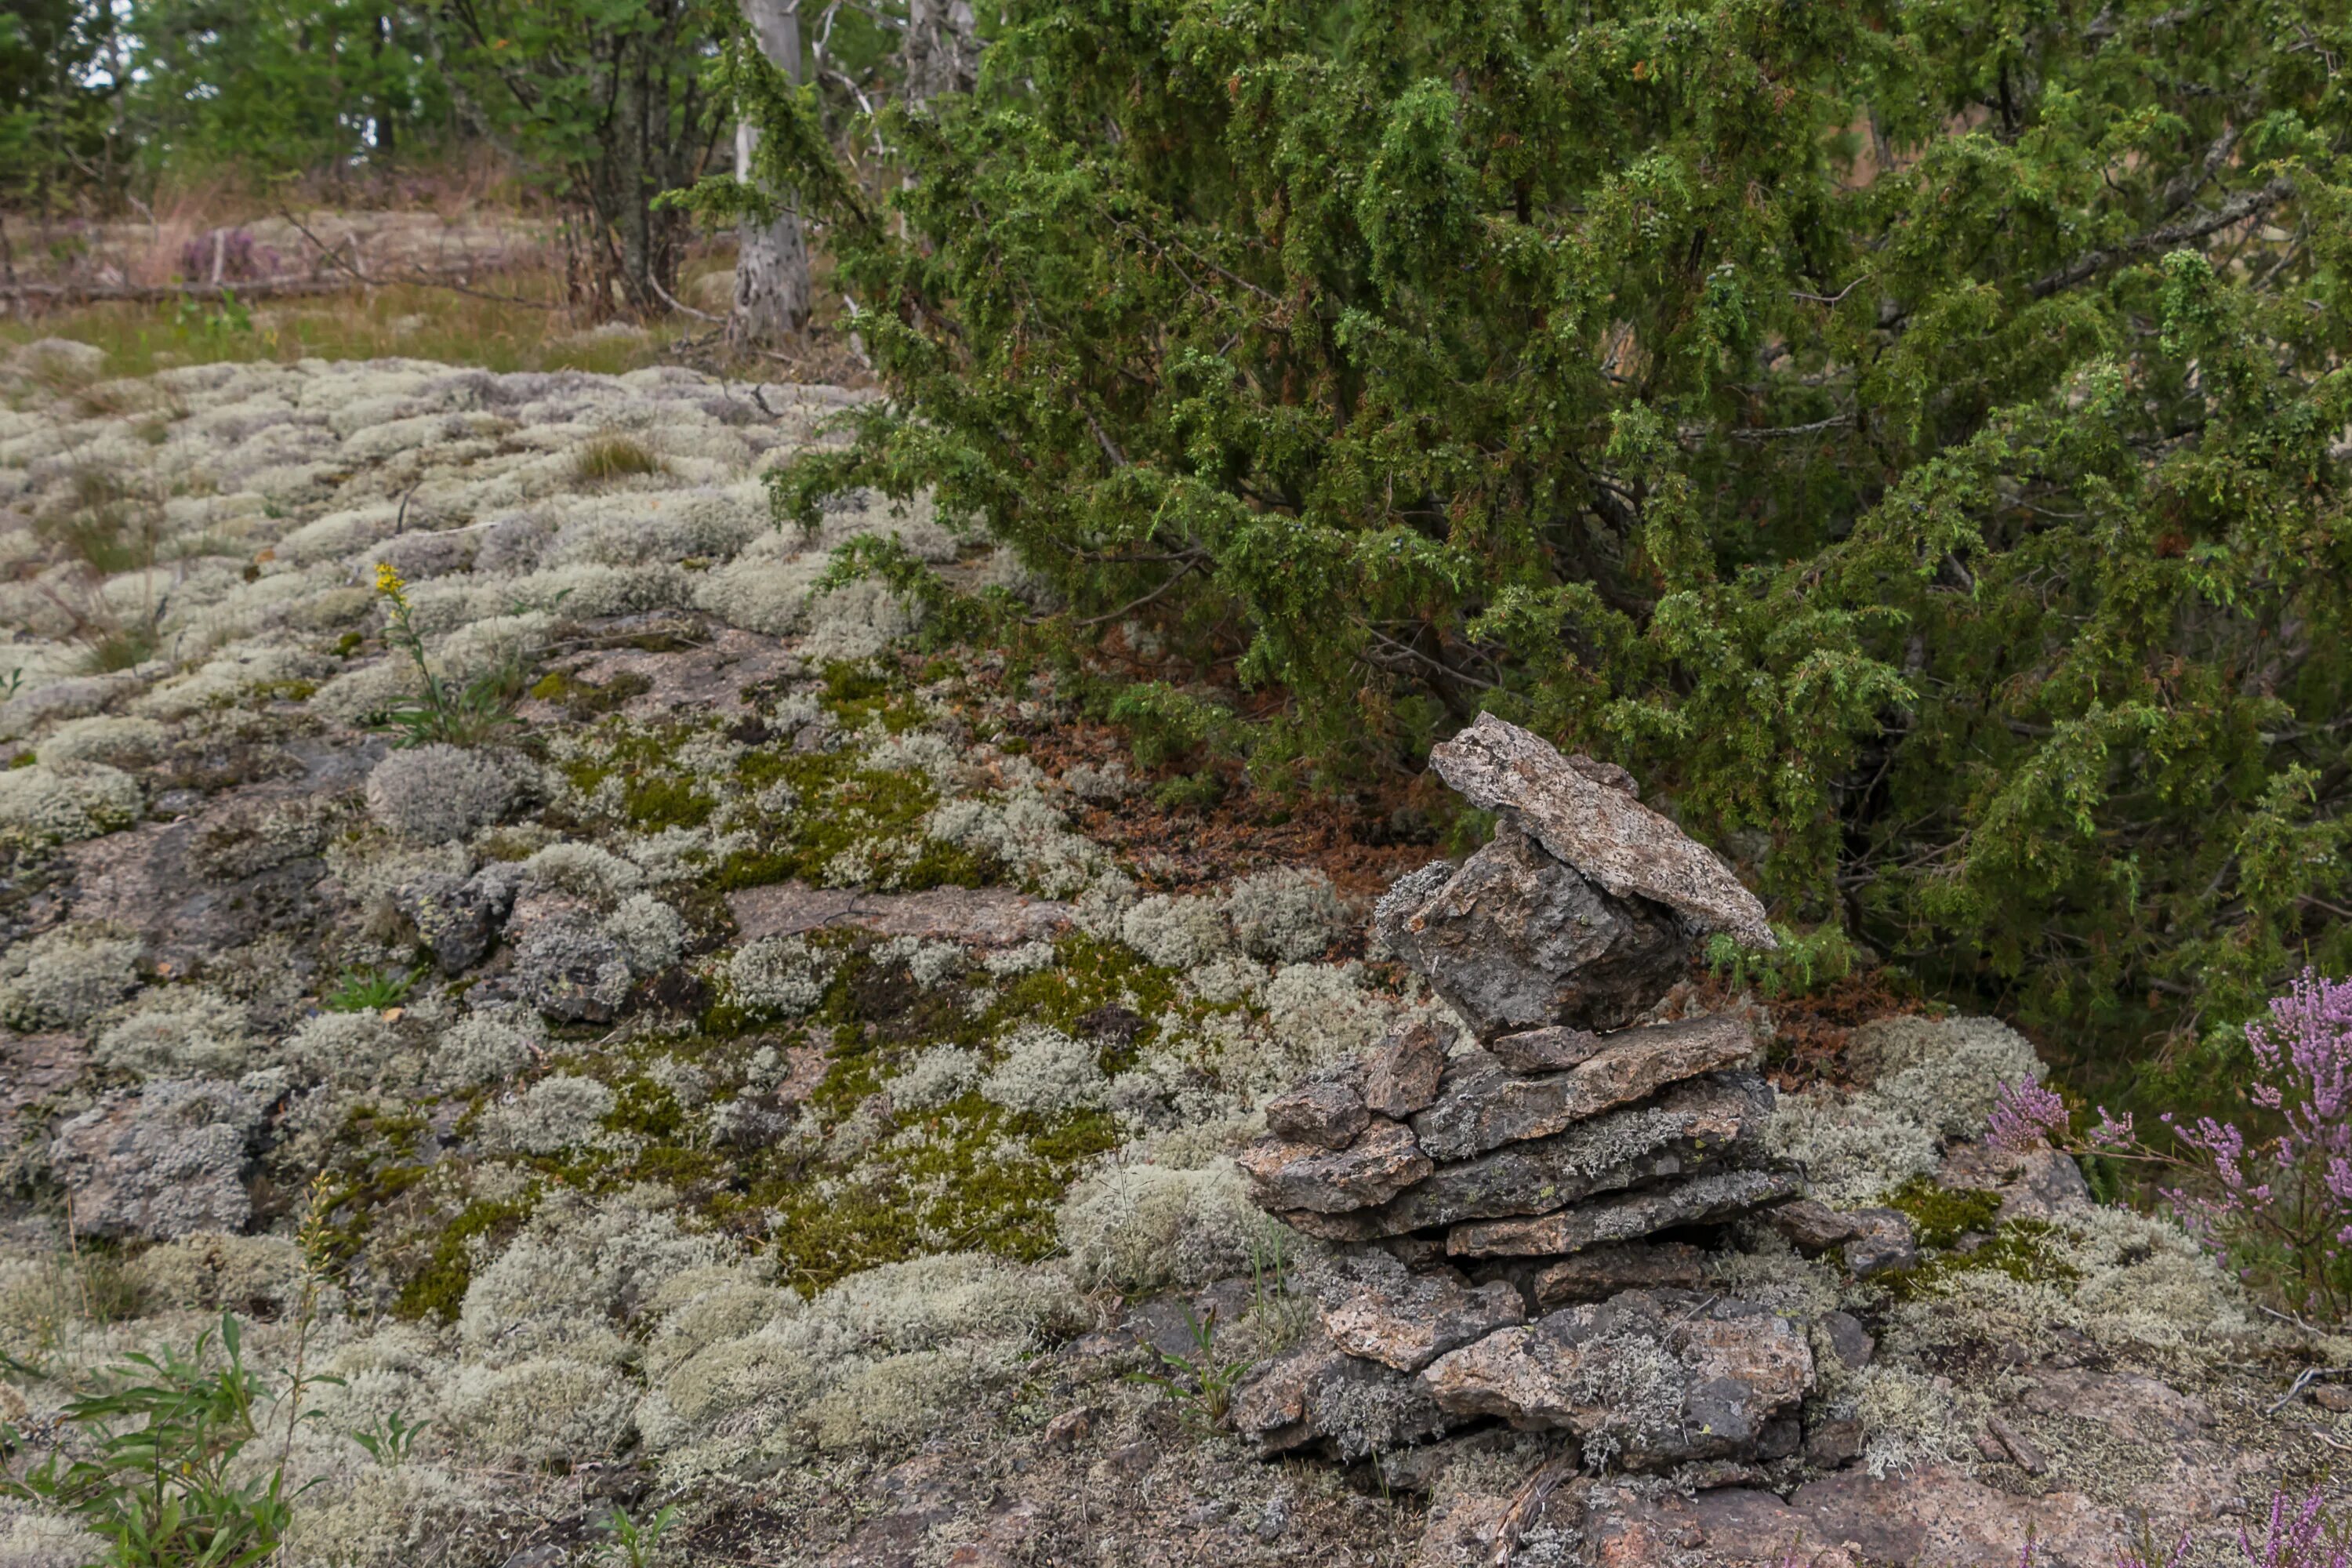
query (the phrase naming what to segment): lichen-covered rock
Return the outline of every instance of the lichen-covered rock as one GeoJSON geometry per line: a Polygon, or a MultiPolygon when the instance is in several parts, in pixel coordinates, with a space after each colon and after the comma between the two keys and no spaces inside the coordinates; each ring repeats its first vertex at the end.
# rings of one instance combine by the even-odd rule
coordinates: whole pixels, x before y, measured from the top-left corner
{"type": "Polygon", "coordinates": [[[1367,1127],[1370,1117],[1360,1085],[1361,1070],[1345,1070],[1309,1079],[1273,1098],[1264,1108],[1268,1128],[1277,1138],[1331,1150],[1343,1149],[1367,1127]]]}
{"type": "Polygon", "coordinates": [[[1318,1330],[1298,1347],[1256,1368],[1234,1394],[1229,1415],[1235,1430],[1266,1457],[1324,1442],[1343,1458],[1353,1458],[1404,1446],[1440,1434],[1448,1423],[1421,1380],[1377,1362],[1344,1352],[1318,1330]]]}
{"type": "Polygon", "coordinates": [[[1762,1222],[1783,1237],[1801,1255],[1811,1258],[1840,1245],[1858,1234],[1854,1218],[1811,1198],[1801,1198],[1761,1212],[1762,1222]]]}
{"type": "Polygon", "coordinates": [[[1916,1266],[1919,1257],[1912,1220],[1899,1210],[1872,1207],[1853,1213],[1853,1233],[1843,1242],[1843,1254],[1849,1269],[1861,1278],[1916,1266]]]}
{"type": "Polygon", "coordinates": [[[1322,1322],[1333,1343],[1350,1355],[1366,1358],[1404,1373],[1415,1373],[1440,1355],[1522,1321],[1525,1312],[1518,1290],[1501,1281],[1473,1287],[1447,1273],[1414,1274],[1385,1254],[1373,1253],[1349,1259],[1325,1293],[1322,1322]]]}
{"type": "Polygon", "coordinates": [[[1754,1052],[1754,1037],[1743,1019],[1716,1015],[1621,1032],[1604,1049],[1567,1072],[1532,1076],[1509,1072],[1483,1050],[1458,1056],[1451,1062],[1436,1101],[1411,1120],[1423,1148],[1436,1161],[1464,1160],[1507,1143],[1546,1137],[1602,1112],[1642,1100],[1667,1084],[1739,1065],[1754,1052]]]}
{"type": "Polygon", "coordinates": [[[1592,1196],[1709,1169],[1752,1148],[1771,1112],[1773,1091],[1759,1078],[1729,1072],[1676,1084],[1648,1103],[1620,1109],[1576,1124],[1552,1137],[1513,1143],[1464,1162],[1440,1166],[1431,1175],[1379,1208],[1336,1215],[1292,1216],[1292,1223],[1328,1240],[1365,1240],[1474,1220],[1549,1212],[1592,1196]]]}
{"type": "Polygon", "coordinates": [[[1609,1036],[1559,1025],[1502,1036],[1487,1043],[1487,1051],[1505,1068],[1514,1072],[1535,1073],[1561,1070],[1579,1066],[1607,1047],[1609,1036]]]}
{"type": "Polygon", "coordinates": [[[1685,1182],[1599,1199],[1572,1208],[1538,1216],[1486,1221],[1454,1226],[1447,1235],[1448,1252],[1456,1257],[1538,1256],[1570,1253],[1605,1242],[1630,1240],[1674,1226],[1722,1219],[1794,1193],[1799,1180],[1792,1173],[1737,1169],[1702,1174],[1685,1182]]]}
{"type": "Polygon", "coordinates": [[[1259,1202],[1276,1213],[1297,1210],[1332,1214],[1380,1205],[1429,1174],[1433,1167],[1405,1124],[1377,1118],[1346,1148],[1336,1150],[1276,1140],[1262,1142],[1243,1152],[1236,1160],[1252,1180],[1259,1202]]]}
{"type": "Polygon", "coordinates": [[[1544,740],[1492,714],[1482,714],[1468,728],[1432,750],[1431,764],[1447,784],[1483,809],[1509,815],[1549,852],[1619,898],[1640,897],[1667,905],[1704,928],[1727,931],[1748,945],[1769,950],[1778,946],[1761,904],[1717,857],[1685,836],[1674,823],[1640,804],[1629,788],[1598,781],[1544,740]]]}
{"type": "Polygon", "coordinates": [[[394,906],[411,921],[444,973],[456,976],[486,959],[514,901],[516,878],[512,866],[496,863],[469,878],[436,873],[401,886],[394,894],[394,906]]]}
{"type": "Polygon", "coordinates": [[[1483,1040],[1559,1023],[1612,1029],[1629,1023],[1667,991],[1682,973],[1689,951],[1685,931],[1671,910],[1641,899],[1621,900],[1604,891],[1506,821],[1491,841],[1457,868],[1442,862],[1400,879],[1375,909],[1375,925],[1387,946],[1411,963],[1483,1040]]]}
{"type": "Polygon", "coordinates": [[[583,916],[558,916],[534,923],[521,942],[514,963],[517,989],[525,1001],[551,1018],[567,1022],[606,1022],[614,1017],[627,996],[632,978],[625,952],[616,940],[583,916]]]}
{"type": "Polygon", "coordinates": [[[1996,1217],[2000,1222],[2021,1219],[2047,1221],[2090,1205],[2094,1200],[2081,1167],[2071,1154],[2047,1146],[2015,1152],[1976,1142],[1962,1142],[1947,1151],[1935,1180],[1946,1189],[1991,1191],[2000,1194],[2002,1205],[1996,1217]]]}
{"type": "Polygon", "coordinates": [[[1419,1019],[1393,1033],[1364,1063],[1362,1091],[1365,1104],[1375,1114],[1401,1120],[1430,1105],[1436,1097],[1455,1032],[1451,1027],[1419,1019]]]}
{"type": "Polygon", "coordinates": [[[202,1231],[235,1232],[245,1226],[252,1209],[245,1178],[253,1140],[283,1087],[276,1074],[257,1074],[237,1082],[181,1079],[151,1084],[135,1093],[113,1095],[59,1126],[49,1150],[50,1165],[72,1198],[75,1224],[84,1235],[170,1238],[202,1231]]]}
{"type": "Polygon", "coordinates": [[[1496,1415],[1517,1426],[1572,1431],[1583,1440],[1588,1461],[1598,1456],[1632,1468],[1657,1468],[1693,1459],[1753,1458],[1777,1416],[1791,1410],[1814,1385],[1814,1364],[1804,1335],[1787,1320],[1750,1302],[1665,1290],[1627,1292],[1598,1304],[1565,1308],[1523,1327],[1504,1329],[1433,1362],[1419,1376],[1439,1408],[1454,1418],[1496,1415]]]}

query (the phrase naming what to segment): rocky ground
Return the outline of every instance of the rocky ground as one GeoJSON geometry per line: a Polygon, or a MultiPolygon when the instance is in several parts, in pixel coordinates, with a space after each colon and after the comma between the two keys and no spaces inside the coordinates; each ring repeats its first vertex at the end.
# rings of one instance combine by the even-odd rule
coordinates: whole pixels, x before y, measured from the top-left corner
{"type": "MultiPolygon", "coordinates": [[[[760,472],[818,441],[847,393],[715,382],[683,371],[499,375],[414,362],[193,366],[125,383],[68,344],[9,360],[0,421],[0,1409],[24,1464],[75,1435],[58,1414],[129,1352],[187,1347],[226,1310],[246,1325],[245,1359],[300,1398],[265,1405],[245,1466],[283,1465],[298,1500],[289,1562],[367,1563],[584,1563],[619,1552],[613,1520],[677,1505],[659,1560],[719,1563],[2013,1563],[2030,1531],[2046,1563],[2109,1563],[2146,1529],[2213,1557],[2280,1488],[2326,1487],[2352,1429],[2326,1377],[2279,1403],[2303,1369],[2352,1366],[2352,1344],[2268,1317],[2168,1224],[2095,1204],[2072,1163],[1980,1145],[1996,1082],[2040,1072],[2025,1041],[1993,1021],[1915,1015],[1807,1026],[1808,1071],[1752,1133],[1760,1169],[1798,1173],[1813,1207],[1699,1215],[1675,1228],[1666,1316],[1760,1312],[1811,1369],[1765,1439],[1714,1460],[1620,1442],[1645,1391],[1596,1373],[1574,1419],[1520,1432],[1497,1415],[1428,1435],[1341,1420],[1278,1444],[1224,1407],[1315,1346],[1352,1288],[1341,1245],[1269,1217],[1234,1159],[1266,1134],[1268,1100],[1416,1026],[1464,1026],[1368,921],[1372,897],[1441,852],[1413,816],[1155,797],[1047,675],[919,643],[917,614],[875,585],[825,575],[845,540],[884,531],[960,582],[1031,592],[1016,565],[912,508],[850,497],[810,537],[771,525],[760,472]],[[378,564],[394,568],[434,677],[484,707],[466,743],[394,747],[383,724],[421,680],[388,629],[378,564]]],[[[95,1550],[70,1519],[0,1500],[0,1563],[68,1564],[95,1550]]],[[[1633,1024],[1724,1010],[1770,1037],[1770,1011],[1695,972],[1633,1024]]]]}

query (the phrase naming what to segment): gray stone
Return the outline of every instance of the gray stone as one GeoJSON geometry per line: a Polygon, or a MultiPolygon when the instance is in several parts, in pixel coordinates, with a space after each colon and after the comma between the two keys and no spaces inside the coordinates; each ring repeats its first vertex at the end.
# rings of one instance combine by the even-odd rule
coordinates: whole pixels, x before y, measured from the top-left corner
{"type": "Polygon", "coordinates": [[[1404,1123],[1376,1118],[1352,1143],[1340,1151],[1277,1140],[1263,1141],[1243,1151],[1236,1160],[1252,1182],[1257,1203],[1275,1213],[1297,1210],[1328,1214],[1377,1205],[1428,1175],[1433,1167],[1404,1123]]]}
{"type": "Polygon", "coordinates": [[[1485,1039],[1560,1023],[1608,1029],[1628,1024],[1663,995],[1683,974],[1689,951],[1688,937],[1672,911],[1658,904],[1612,898],[1505,821],[1491,841],[1456,868],[1439,865],[1402,878],[1375,908],[1375,926],[1389,947],[1426,977],[1434,990],[1485,1039]]]}
{"type": "Polygon", "coordinates": [[[1754,1051],[1753,1033],[1744,1019],[1718,1015],[1627,1030],[1612,1037],[1605,1049],[1568,1071],[1537,1076],[1512,1074],[1485,1051],[1472,1051],[1452,1060],[1436,1101],[1411,1120],[1421,1146],[1436,1161],[1457,1162],[1514,1142],[1546,1137],[1601,1113],[1646,1098],[1665,1085],[1743,1063],[1754,1051]]]}
{"type": "Polygon", "coordinates": [[[60,1126],[49,1148],[49,1166],[71,1196],[73,1218],[81,1235],[164,1239],[203,1231],[238,1232],[249,1219],[252,1207],[245,1179],[254,1142],[270,1107],[283,1093],[283,1075],[260,1072],[235,1083],[215,1080],[169,1080],[153,1083],[134,1093],[112,1095],[60,1126]]]}
{"type": "Polygon", "coordinates": [[[1848,1268],[1859,1278],[1915,1267],[1919,1258],[1911,1219],[1898,1210],[1878,1208],[1857,1210],[1850,1216],[1855,1224],[1855,1235],[1844,1243],[1844,1256],[1848,1268]]]}
{"type": "Polygon", "coordinates": [[[1407,1025],[1386,1039],[1363,1066],[1363,1095],[1366,1105],[1376,1114],[1401,1120],[1428,1106],[1435,1100],[1455,1032],[1448,1026],[1422,1021],[1407,1025]]]}
{"type": "Polygon", "coordinates": [[[1473,1288],[1451,1273],[1413,1274],[1387,1255],[1375,1253],[1344,1260],[1339,1278],[1325,1290],[1322,1324],[1334,1344],[1349,1354],[1375,1361],[1403,1373],[1416,1372],[1442,1354],[1524,1320],[1524,1307],[1517,1288],[1500,1281],[1473,1288]]]}
{"type": "Polygon", "coordinates": [[[1675,1184],[1628,1193],[1545,1215],[1477,1222],[1455,1226],[1448,1234],[1448,1251],[1454,1257],[1538,1256],[1572,1253],[1600,1243],[1634,1239],[1675,1226],[1722,1219],[1790,1193],[1798,1182],[1793,1174],[1778,1171],[1737,1169],[1704,1174],[1675,1184]]]}
{"type": "Polygon", "coordinates": [[[1467,1161],[1444,1166],[1381,1207],[1304,1226],[1328,1240],[1360,1240],[1486,1218],[1548,1212],[1597,1194],[1714,1167],[1754,1146],[1770,1118],[1774,1099],[1770,1087],[1751,1075],[1727,1072],[1675,1084],[1653,1102],[1607,1112],[1549,1138],[1512,1143],[1467,1161]]]}
{"type": "Polygon", "coordinates": [[[1549,742],[1491,714],[1484,714],[1451,740],[1432,749],[1431,764],[1447,784],[1483,809],[1510,815],[1551,854],[1621,899],[1637,896],[1669,906],[1705,929],[1727,931],[1750,946],[1769,950],[1778,946],[1762,906],[1717,856],[1687,837],[1674,822],[1641,805],[1629,789],[1599,781],[1549,742]]]}
{"type": "Polygon", "coordinates": [[[1583,1438],[1588,1458],[1601,1448],[1612,1464],[1653,1470],[1692,1460],[1751,1458],[1759,1453],[1777,1417],[1791,1411],[1813,1384],[1813,1363],[1804,1337],[1786,1320],[1755,1304],[1677,1291],[1630,1291],[1598,1304],[1567,1308],[1522,1327],[1503,1330],[1438,1359],[1419,1375],[1441,1411],[1453,1417],[1496,1416],[1523,1428],[1568,1430],[1583,1438]]]}
{"type": "Polygon", "coordinates": [[[1814,1257],[1845,1242],[1859,1233],[1853,1216],[1834,1211],[1815,1199],[1802,1198],[1776,1206],[1760,1214],[1761,1220],[1805,1257],[1814,1257]]]}
{"type": "Polygon", "coordinates": [[[1307,1080],[1275,1097],[1265,1105],[1268,1127],[1279,1139],[1325,1149],[1342,1149],[1363,1131],[1370,1119],[1355,1073],[1328,1075],[1307,1080]]]}
{"type": "Polygon", "coordinates": [[[1843,1311],[1833,1310],[1822,1315],[1818,1321],[1838,1361],[1849,1370],[1860,1372],[1870,1363],[1874,1353],[1874,1339],[1856,1318],[1843,1311]]]}

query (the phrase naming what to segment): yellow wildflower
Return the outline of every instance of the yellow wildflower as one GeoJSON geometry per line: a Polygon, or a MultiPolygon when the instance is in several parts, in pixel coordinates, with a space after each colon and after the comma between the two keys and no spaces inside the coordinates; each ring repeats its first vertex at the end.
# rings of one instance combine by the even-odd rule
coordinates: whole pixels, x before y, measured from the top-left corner
{"type": "Polygon", "coordinates": [[[376,566],[376,591],[402,608],[406,608],[404,580],[389,563],[379,562],[376,566]]]}

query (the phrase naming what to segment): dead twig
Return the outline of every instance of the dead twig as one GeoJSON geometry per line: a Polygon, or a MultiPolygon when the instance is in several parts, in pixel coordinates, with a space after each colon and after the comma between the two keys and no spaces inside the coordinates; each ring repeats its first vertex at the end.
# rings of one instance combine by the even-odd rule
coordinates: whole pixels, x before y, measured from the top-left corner
{"type": "Polygon", "coordinates": [[[1522,1484],[1498,1522],[1487,1568],[1507,1568],[1525,1531],[1543,1509],[1552,1493],[1574,1473],[1577,1460],[1573,1449],[1565,1450],[1544,1463],[1522,1484]]]}
{"type": "Polygon", "coordinates": [[[2321,1378],[2338,1376],[2352,1372],[2352,1367],[2309,1367],[2300,1373],[2285,1394],[2266,1411],[2266,1415],[2274,1415],[2297,1398],[2309,1384],[2321,1378]]]}

